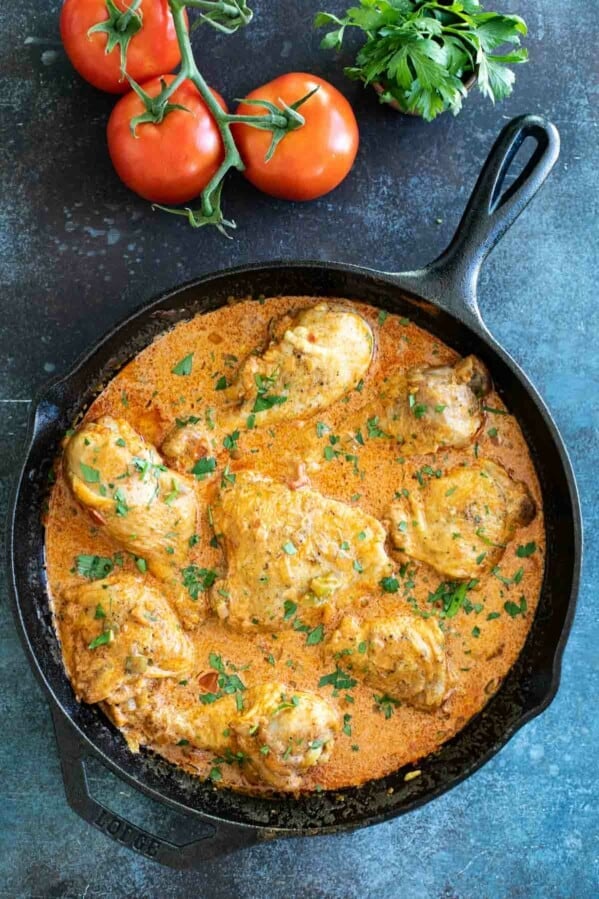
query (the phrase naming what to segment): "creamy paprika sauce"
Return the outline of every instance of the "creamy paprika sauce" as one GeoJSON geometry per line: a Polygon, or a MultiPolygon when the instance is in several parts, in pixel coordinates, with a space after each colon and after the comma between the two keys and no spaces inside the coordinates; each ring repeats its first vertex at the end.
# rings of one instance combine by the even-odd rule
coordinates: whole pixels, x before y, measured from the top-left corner
{"type": "MultiPolygon", "coordinates": [[[[321,681],[345,660],[333,659],[307,640],[305,630],[237,632],[212,613],[185,626],[198,657],[198,673],[175,682],[179,701],[196,705],[214,654],[233,666],[247,687],[273,680],[284,682],[290,691],[311,691],[333,702],[343,722],[329,760],[306,771],[301,790],[332,789],[357,785],[410,764],[413,774],[425,764],[424,758],[460,730],[494,694],[521,651],[535,613],[542,581],[545,543],[540,491],[530,455],[518,423],[493,390],[485,397],[483,423],[468,446],[403,457],[400,444],[390,439],[363,439],[350,454],[337,452],[335,438],[364,405],[378,401],[390,372],[418,367],[451,365],[459,358],[454,351],[408,320],[357,302],[326,300],[357,312],[371,325],[376,347],[369,369],[354,389],[314,416],[241,431],[228,447],[215,447],[216,471],[194,481],[200,513],[187,564],[222,575],[227,563],[210,519],[214,493],[249,470],[302,490],[302,479],[316,492],[368,513],[388,527],[388,507],[402,490],[416,491],[446,471],[484,459],[500,464],[514,480],[524,482],[537,507],[532,522],[518,528],[495,568],[467,581],[455,601],[459,584],[424,562],[408,558],[386,541],[395,569],[390,588],[371,598],[368,614],[392,614],[398,607],[437,619],[444,633],[449,685],[443,703],[429,710],[387,699],[382,691],[359,680],[347,690],[321,681]]],[[[85,414],[84,423],[106,415],[125,420],[158,450],[176,420],[219,415],[223,385],[232,383],[240,362],[267,343],[271,320],[323,301],[308,297],[282,297],[263,301],[243,300],[179,324],[151,344],[116,375],[85,414]],[[183,376],[172,372],[191,354],[194,366],[183,376]]],[[[116,570],[142,571],[134,555],[122,549],[73,497],[59,459],[47,515],[46,546],[48,577],[58,633],[64,646],[69,591],[83,581],[75,560],[83,555],[114,559],[116,570]]],[[[153,748],[193,774],[239,788],[260,791],[264,786],[244,782],[243,766],[214,762],[214,753],[176,745],[153,748]]],[[[156,579],[146,570],[143,576],[153,583],[156,579]]],[[[69,673],[72,659],[63,659],[69,673]]]]}

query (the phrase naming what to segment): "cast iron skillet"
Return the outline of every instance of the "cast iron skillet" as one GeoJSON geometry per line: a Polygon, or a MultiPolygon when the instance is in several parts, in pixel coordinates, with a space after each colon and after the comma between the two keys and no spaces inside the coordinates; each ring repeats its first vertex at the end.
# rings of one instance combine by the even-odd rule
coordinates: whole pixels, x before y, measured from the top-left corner
{"type": "Polygon", "coordinates": [[[562,652],[574,612],[581,559],[581,521],[576,486],[567,454],[556,428],[539,395],[509,355],[496,343],[481,320],[476,300],[477,281],[482,261],[540,188],[559,156],[559,134],[553,125],[538,116],[524,116],[511,121],[501,133],[483,169],[451,246],[434,262],[423,270],[393,275],[347,265],[321,263],[277,263],[239,268],[203,277],[157,299],[117,326],[64,378],[51,384],[38,399],[32,416],[27,454],[18,482],[9,521],[10,577],[14,615],[31,664],[50,698],[68,802],[86,820],[137,851],[182,869],[231,850],[275,837],[341,831],[372,824],[409,811],[457,784],[491,758],[523,724],[548,706],[558,687],[562,652]],[[330,295],[357,299],[408,317],[463,354],[474,353],[486,363],[506,404],[519,420],[536,466],[543,494],[548,542],[545,574],[540,604],[523,652],[502,686],[483,711],[439,751],[419,764],[422,776],[405,783],[406,768],[358,788],[293,798],[266,799],[247,796],[200,782],[159,758],[129,753],[121,736],[97,708],[77,703],[64,671],[48,604],[41,511],[47,492],[47,475],[66,429],[94,398],[98,391],[124,364],[173,323],[221,306],[228,296],[330,295]],[[201,837],[183,846],[154,836],[116,815],[91,796],[86,777],[86,759],[95,757],[127,782],[200,822],[201,837]],[[531,138],[535,150],[520,175],[507,187],[507,174],[524,139],[531,138]]]}

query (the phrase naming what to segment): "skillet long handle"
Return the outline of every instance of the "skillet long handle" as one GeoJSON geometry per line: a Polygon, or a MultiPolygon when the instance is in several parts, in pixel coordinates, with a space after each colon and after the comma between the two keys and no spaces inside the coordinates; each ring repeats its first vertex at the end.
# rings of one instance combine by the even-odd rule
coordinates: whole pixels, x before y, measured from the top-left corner
{"type": "MultiPolygon", "coordinates": [[[[138,853],[169,867],[180,869],[192,869],[209,860],[255,843],[259,838],[255,830],[246,827],[220,824],[211,820],[203,822],[204,832],[193,840],[182,843],[160,837],[116,814],[94,797],[90,791],[86,770],[87,751],[68,720],[60,710],[52,709],[53,721],[58,744],[65,791],[68,803],[79,816],[114,840],[138,853]]],[[[194,821],[191,828],[197,830],[194,821]]]]}
{"type": "Polygon", "coordinates": [[[476,298],[476,290],[481,266],[489,253],[533,198],[552,170],[559,156],[560,140],[556,127],[544,117],[529,114],[512,119],[504,128],[495,143],[483,167],[453,240],[448,247],[433,263],[420,271],[398,274],[397,280],[452,311],[481,324],[476,298]],[[528,137],[536,143],[532,155],[514,182],[504,189],[508,174],[518,151],[528,137]]]}

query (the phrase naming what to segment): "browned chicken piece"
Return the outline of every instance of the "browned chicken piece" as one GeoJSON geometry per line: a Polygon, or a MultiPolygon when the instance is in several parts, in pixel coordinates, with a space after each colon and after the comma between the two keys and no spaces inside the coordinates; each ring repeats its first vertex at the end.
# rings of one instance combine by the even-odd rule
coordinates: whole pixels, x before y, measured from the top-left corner
{"type": "Polygon", "coordinates": [[[150,680],[183,676],[193,668],[195,663],[194,647],[183,631],[163,592],[148,584],[141,576],[121,574],[84,584],[72,590],[61,625],[61,639],[71,681],[78,696],[87,703],[97,703],[118,696],[122,702],[150,680]]]}
{"type": "Polygon", "coordinates": [[[467,467],[456,467],[440,477],[433,477],[420,487],[416,486],[393,502],[390,509],[391,537],[396,547],[411,558],[427,563],[446,576],[459,579],[470,579],[479,577],[497,565],[517,528],[530,524],[536,513],[535,504],[525,484],[512,480],[503,467],[491,461],[482,459],[467,467]]]}
{"type": "Polygon", "coordinates": [[[402,443],[402,455],[433,453],[443,447],[462,447],[469,443],[481,426],[483,418],[481,400],[491,389],[490,377],[484,365],[473,355],[460,360],[453,366],[418,368],[393,374],[384,383],[380,398],[373,401],[356,415],[355,423],[362,429],[364,435],[392,438],[402,443]]]}
{"type": "Polygon", "coordinates": [[[295,490],[254,473],[238,473],[235,484],[222,492],[219,503],[213,509],[215,531],[221,536],[227,563],[227,574],[213,585],[211,597],[212,606],[220,618],[236,630],[291,628],[297,621],[306,622],[326,620],[353,590],[363,593],[391,572],[392,566],[384,548],[386,533],[379,521],[361,510],[326,497],[309,488],[295,490]]]}
{"type": "Polygon", "coordinates": [[[329,702],[315,694],[301,691],[293,691],[278,682],[255,687],[247,693],[246,712],[231,724],[237,750],[243,752],[249,780],[265,782],[276,789],[296,791],[301,785],[302,777],[315,765],[325,763],[329,760],[336,736],[340,729],[340,714],[329,702]]]}
{"type": "Polygon", "coordinates": [[[188,471],[199,457],[206,455],[214,441],[220,446],[224,437],[235,431],[268,426],[278,422],[311,417],[329,406],[357,385],[366,372],[372,359],[374,342],[370,327],[362,316],[346,308],[323,303],[300,311],[294,316],[286,316],[277,323],[269,345],[261,355],[249,355],[241,365],[234,383],[219,395],[226,405],[216,412],[210,429],[198,420],[173,428],[162,446],[163,453],[183,470],[188,471]]]}
{"type": "Polygon", "coordinates": [[[65,444],[64,467],[67,480],[76,498],[121,546],[146,561],[151,572],[162,580],[178,576],[178,570],[187,558],[190,539],[195,532],[198,513],[196,496],[189,480],[167,467],[153,446],[145,441],[126,421],[105,416],[96,422],[85,422],[65,444]]]}
{"type": "Polygon", "coordinates": [[[224,762],[239,764],[247,780],[265,784],[275,790],[296,792],[301,786],[302,778],[313,766],[328,762],[340,726],[339,713],[329,702],[312,693],[292,690],[278,682],[251,687],[242,693],[242,709],[234,695],[224,695],[209,704],[183,702],[178,699],[177,688],[167,685],[142,697],[131,711],[121,708],[119,718],[132,748],[142,745],[175,746],[183,741],[191,748],[215,753],[217,765],[222,756],[224,762]]]}
{"type": "Polygon", "coordinates": [[[387,617],[374,618],[363,622],[353,615],[345,617],[326,645],[326,651],[338,658],[340,653],[345,654],[344,663],[353,676],[382,691],[383,696],[422,709],[435,709],[442,703],[447,691],[447,664],[443,634],[435,618],[424,619],[407,612],[398,612],[387,617]]]}

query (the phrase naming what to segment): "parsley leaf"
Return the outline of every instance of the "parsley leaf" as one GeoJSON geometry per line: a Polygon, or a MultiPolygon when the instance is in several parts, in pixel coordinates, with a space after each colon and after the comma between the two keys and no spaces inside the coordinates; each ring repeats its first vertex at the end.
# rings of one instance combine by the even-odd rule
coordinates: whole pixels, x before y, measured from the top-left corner
{"type": "Polygon", "coordinates": [[[88,555],[82,554],[75,557],[76,570],[77,574],[90,580],[99,580],[105,578],[112,572],[114,565],[112,559],[95,555],[88,555]]]}
{"type": "Polygon", "coordinates": [[[100,483],[100,473],[97,469],[80,462],[80,466],[81,472],[86,483],[100,483]]]}
{"type": "Polygon", "coordinates": [[[524,545],[520,545],[516,550],[516,556],[519,558],[525,558],[530,556],[536,551],[537,547],[536,543],[533,541],[524,545]]]}
{"type": "Polygon", "coordinates": [[[348,78],[380,86],[382,103],[396,103],[403,112],[415,113],[430,121],[447,109],[457,114],[467,93],[465,82],[473,76],[477,76],[479,91],[493,101],[503,99],[511,93],[515,75],[508,65],[527,61],[527,50],[514,46],[509,53],[493,53],[504,44],[518,45],[527,32],[526,24],[519,16],[485,12],[480,3],[468,0],[360,0],[341,17],[325,12],[316,15],[314,26],[330,28],[320,45],[326,49],[341,49],[347,29],[359,29],[363,34],[363,43],[356,56],[355,65],[344,70],[348,78]]]}
{"type": "Polygon", "coordinates": [[[213,457],[203,457],[198,460],[191,469],[191,473],[194,474],[197,480],[202,480],[209,474],[213,473],[216,469],[216,459],[213,457]]]}
{"type": "Polygon", "coordinates": [[[192,599],[197,600],[200,593],[210,588],[214,583],[218,577],[217,572],[211,569],[202,568],[193,564],[182,570],[183,580],[183,584],[192,599]]]}
{"type": "Polygon", "coordinates": [[[180,376],[186,376],[190,375],[192,370],[194,353],[193,352],[182,358],[171,370],[171,373],[180,376]]]}

